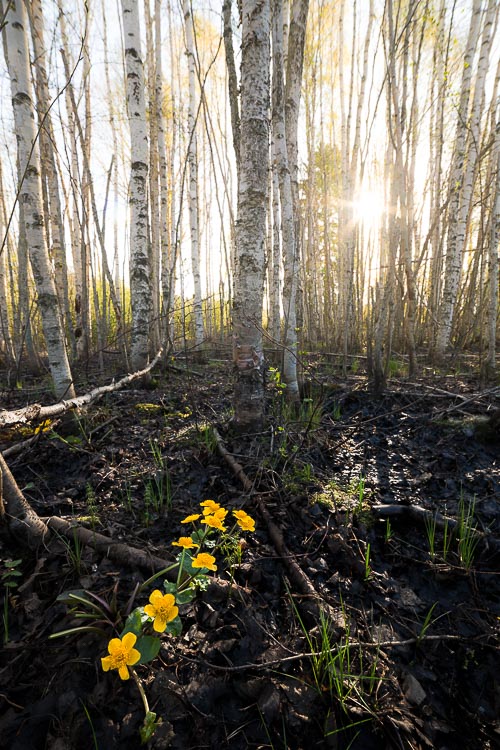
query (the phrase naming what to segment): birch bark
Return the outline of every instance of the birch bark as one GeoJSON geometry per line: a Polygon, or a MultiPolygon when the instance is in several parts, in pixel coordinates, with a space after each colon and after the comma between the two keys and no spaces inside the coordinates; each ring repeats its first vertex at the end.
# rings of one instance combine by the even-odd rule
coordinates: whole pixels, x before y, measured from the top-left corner
{"type": "Polygon", "coordinates": [[[53,258],[56,288],[64,315],[65,329],[73,352],[75,345],[70,309],[66,253],[63,218],[58,179],[53,147],[55,141],[50,110],[50,97],[47,76],[46,49],[44,37],[44,21],[41,0],[33,0],[27,4],[29,14],[33,44],[36,81],[37,107],[41,124],[40,129],[40,144],[42,179],[46,181],[47,187],[49,210],[46,214],[46,233],[49,239],[49,253],[53,258]]]}
{"type": "Polygon", "coordinates": [[[291,180],[288,158],[287,143],[285,128],[285,92],[283,76],[283,0],[271,0],[272,12],[272,140],[276,171],[278,176],[281,212],[282,246],[284,273],[283,296],[284,320],[283,343],[283,377],[287,387],[286,398],[292,402],[299,400],[299,391],[297,377],[297,331],[296,304],[298,273],[298,264],[291,180]]]}
{"type": "Polygon", "coordinates": [[[50,266],[45,236],[40,169],[40,160],[31,87],[27,35],[27,20],[24,2],[10,2],[6,14],[5,41],[7,62],[11,84],[12,102],[17,139],[18,153],[19,198],[24,210],[24,225],[32,270],[35,282],[50,370],[56,398],[73,398],[74,392],[71,372],[67,355],[56,289],[50,266]]]}
{"type": "Polygon", "coordinates": [[[234,396],[234,426],[241,431],[261,428],[264,415],[264,388],[263,379],[264,359],[262,345],[262,318],[269,154],[269,93],[270,9],[269,0],[243,0],[242,7],[241,113],[240,147],[240,170],[238,186],[238,214],[236,228],[236,251],[233,316],[234,346],[233,357],[236,373],[234,396]]]}
{"type": "Polygon", "coordinates": [[[435,350],[435,356],[439,359],[443,357],[450,340],[453,314],[460,277],[462,262],[462,256],[457,233],[461,194],[463,189],[464,167],[466,156],[467,133],[469,120],[468,115],[473,69],[473,61],[479,37],[481,17],[481,0],[474,0],[464,58],[460,96],[457,115],[456,133],[451,171],[449,208],[448,209],[448,227],[447,250],[445,265],[445,281],[439,313],[439,318],[436,335],[435,350]]]}
{"type": "Polygon", "coordinates": [[[131,347],[131,365],[134,370],[143,369],[147,364],[149,356],[150,303],[151,299],[150,268],[148,253],[148,212],[147,189],[148,163],[148,146],[144,91],[144,75],[140,40],[138,7],[136,0],[122,0],[123,29],[126,69],[127,103],[131,142],[131,166],[129,196],[130,216],[130,283],[132,318],[131,347]]]}
{"type": "Polygon", "coordinates": [[[194,323],[195,345],[199,346],[203,343],[204,334],[200,268],[200,243],[199,220],[198,181],[198,157],[196,123],[197,118],[196,73],[193,33],[193,20],[191,8],[191,0],[184,0],[183,5],[185,28],[186,53],[188,61],[189,91],[188,130],[188,162],[189,166],[188,181],[188,196],[192,268],[194,287],[194,323]]]}

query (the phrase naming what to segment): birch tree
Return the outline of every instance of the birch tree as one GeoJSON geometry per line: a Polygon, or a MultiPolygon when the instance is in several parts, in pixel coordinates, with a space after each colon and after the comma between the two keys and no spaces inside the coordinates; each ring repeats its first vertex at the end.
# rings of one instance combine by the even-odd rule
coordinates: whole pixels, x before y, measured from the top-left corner
{"type": "Polygon", "coordinates": [[[240,168],[238,186],[238,210],[236,228],[236,248],[233,317],[233,358],[236,374],[234,394],[234,423],[236,428],[244,431],[258,428],[262,425],[264,413],[264,388],[263,379],[264,359],[262,343],[262,320],[269,156],[269,97],[270,9],[269,0],[242,0],[242,25],[240,159],[240,168]]]}
{"type": "Polygon", "coordinates": [[[46,231],[49,254],[53,259],[56,287],[64,316],[65,328],[72,350],[75,344],[70,310],[67,267],[62,206],[54,150],[55,139],[51,113],[49,109],[51,104],[47,76],[46,48],[44,36],[44,21],[41,0],[33,0],[27,5],[28,9],[33,43],[37,104],[40,121],[40,146],[42,181],[42,188],[46,183],[46,231]]]}
{"type": "Polygon", "coordinates": [[[132,315],[131,350],[130,364],[134,370],[140,370],[147,364],[149,355],[150,299],[151,301],[150,270],[148,254],[148,212],[147,189],[148,163],[148,146],[144,91],[144,75],[140,40],[138,3],[134,0],[122,0],[123,28],[126,69],[127,104],[131,142],[131,165],[129,194],[130,216],[130,284],[132,315]]]}
{"type": "Polygon", "coordinates": [[[188,197],[192,268],[194,287],[194,315],[195,343],[198,347],[202,342],[204,337],[200,266],[199,201],[198,196],[198,154],[196,124],[197,120],[196,73],[193,32],[193,19],[191,7],[191,0],[184,0],[183,5],[186,52],[188,64],[189,88],[188,131],[188,197]]]}
{"type": "Polygon", "coordinates": [[[296,304],[298,269],[292,189],[289,165],[285,124],[285,99],[283,45],[283,0],[272,0],[272,145],[276,172],[278,176],[281,212],[282,243],[284,264],[283,304],[284,309],[283,356],[283,377],[287,387],[287,399],[293,402],[299,399],[299,391],[297,377],[297,333],[296,304]]]}
{"type": "Polygon", "coordinates": [[[462,266],[462,246],[458,241],[457,227],[462,193],[465,161],[466,157],[469,105],[473,74],[473,61],[479,37],[481,18],[481,0],[474,0],[463,62],[462,80],[457,115],[456,132],[451,170],[449,207],[448,212],[448,230],[445,272],[445,280],[436,335],[435,354],[437,358],[442,358],[450,341],[453,314],[462,266]]]}
{"type": "MultiPolygon", "coordinates": [[[[35,124],[35,111],[32,97],[27,37],[27,19],[24,3],[19,0],[10,2],[6,12],[5,43],[6,60],[11,84],[12,103],[18,150],[18,197],[23,206],[23,219],[31,266],[36,286],[38,307],[40,311],[50,370],[57,399],[74,397],[74,388],[65,343],[56,288],[51,270],[45,235],[38,140],[35,124]]],[[[1,3],[0,10],[4,11],[1,3]]]]}

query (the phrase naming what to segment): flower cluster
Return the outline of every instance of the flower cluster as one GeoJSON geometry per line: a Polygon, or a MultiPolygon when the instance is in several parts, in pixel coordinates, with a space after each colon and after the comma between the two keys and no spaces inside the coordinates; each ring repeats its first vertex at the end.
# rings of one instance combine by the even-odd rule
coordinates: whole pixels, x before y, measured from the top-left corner
{"type": "MultiPolygon", "coordinates": [[[[182,628],[179,616],[179,606],[192,600],[196,594],[197,587],[202,587],[209,571],[217,571],[216,556],[207,550],[226,549],[228,542],[238,544],[237,531],[255,531],[255,520],[243,510],[232,511],[234,524],[228,530],[227,519],[230,512],[212,499],[200,502],[201,512],[190,514],[180,522],[184,525],[192,523],[193,529],[190,536],[181,536],[171,545],[180,549],[175,563],[151,577],[141,586],[141,590],[168,571],[177,568],[177,580],[175,584],[165,580],[163,586],[166,593],[157,588],[149,595],[149,603],[142,607],[137,607],[128,617],[120,637],[111,639],[108,645],[108,655],[101,659],[103,671],[117,669],[122,680],[129,679],[129,667],[149,662],[157,655],[160,645],[158,635],[166,632],[178,636],[182,628]],[[212,532],[219,532],[220,536],[218,542],[211,539],[212,532]]],[[[133,669],[132,674],[137,678],[133,669]]]]}

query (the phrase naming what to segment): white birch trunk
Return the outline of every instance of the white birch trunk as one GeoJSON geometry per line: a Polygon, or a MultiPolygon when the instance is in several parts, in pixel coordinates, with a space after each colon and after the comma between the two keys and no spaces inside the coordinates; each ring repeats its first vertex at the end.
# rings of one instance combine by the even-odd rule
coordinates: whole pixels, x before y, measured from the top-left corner
{"type": "Polygon", "coordinates": [[[279,181],[284,276],[283,293],[284,324],[283,337],[283,377],[287,387],[286,396],[291,402],[299,400],[299,392],[297,373],[297,332],[296,303],[298,273],[299,275],[294,219],[292,191],[285,130],[285,94],[283,76],[283,0],[272,0],[272,43],[273,47],[272,98],[272,134],[273,150],[276,162],[275,166],[279,181]]]}
{"type": "Polygon", "coordinates": [[[263,379],[264,359],[262,345],[262,320],[269,152],[269,65],[270,43],[270,11],[269,0],[243,0],[242,7],[241,115],[240,148],[240,170],[238,186],[238,215],[236,229],[236,252],[233,317],[234,339],[233,357],[236,373],[234,396],[234,424],[239,431],[260,428],[264,414],[264,388],[263,379]]]}
{"type": "Polygon", "coordinates": [[[147,365],[149,354],[150,304],[151,300],[150,269],[148,253],[148,213],[147,190],[148,162],[148,146],[144,91],[144,73],[141,52],[138,9],[136,0],[122,0],[124,45],[126,69],[127,103],[131,142],[131,166],[129,196],[130,216],[130,283],[132,318],[131,347],[131,364],[133,371],[142,369],[147,365]]]}
{"type": "Polygon", "coordinates": [[[498,256],[500,244],[500,99],[497,99],[497,118],[494,147],[492,157],[493,162],[496,167],[496,176],[493,187],[493,196],[490,223],[489,250],[488,258],[489,262],[489,285],[488,330],[488,353],[487,366],[490,374],[494,375],[496,371],[496,346],[499,291],[498,275],[499,271],[499,260],[498,256]]]}
{"type": "Polygon", "coordinates": [[[56,285],[56,289],[64,315],[65,328],[72,350],[75,345],[69,300],[68,279],[63,217],[58,179],[53,147],[55,142],[51,114],[49,110],[51,102],[47,78],[46,48],[44,36],[44,21],[41,0],[33,0],[28,5],[34,52],[34,62],[36,73],[36,88],[39,117],[41,122],[40,141],[42,178],[46,178],[49,206],[47,217],[46,235],[50,238],[49,253],[53,259],[56,285]]]}
{"type": "Polygon", "coordinates": [[[17,0],[10,3],[6,16],[5,39],[12,96],[12,102],[18,147],[19,199],[23,203],[25,229],[31,265],[35,282],[50,370],[57,399],[74,397],[72,377],[67,355],[56,289],[50,266],[45,237],[39,157],[35,124],[35,113],[32,99],[27,38],[27,20],[24,2],[17,0]]]}
{"type": "Polygon", "coordinates": [[[162,49],[161,40],[161,22],[162,0],[155,0],[155,19],[154,23],[155,29],[155,94],[157,106],[158,152],[160,221],[159,232],[159,262],[161,274],[162,303],[161,308],[160,333],[163,341],[167,339],[169,330],[168,317],[170,313],[169,308],[170,285],[169,270],[170,243],[169,235],[168,198],[168,171],[165,126],[162,107],[163,97],[162,49]]]}
{"type": "Polygon", "coordinates": [[[146,52],[147,74],[149,142],[149,193],[150,215],[150,281],[152,293],[151,304],[152,321],[151,326],[151,342],[155,352],[160,348],[160,301],[159,297],[160,255],[160,206],[159,183],[159,121],[161,113],[161,99],[157,99],[155,42],[153,36],[153,21],[150,8],[150,0],[144,0],[146,36],[146,52]]]}
{"type": "Polygon", "coordinates": [[[190,0],[184,0],[183,5],[186,51],[188,63],[189,90],[188,133],[189,140],[188,145],[188,196],[192,270],[194,286],[194,323],[195,345],[198,346],[202,344],[204,337],[200,266],[199,202],[198,197],[198,158],[196,124],[197,117],[196,74],[193,33],[193,21],[190,0]]]}
{"type": "Polygon", "coordinates": [[[472,82],[473,61],[479,37],[482,0],[474,0],[466,48],[464,58],[460,98],[457,115],[456,136],[454,146],[454,152],[451,170],[450,191],[450,198],[448,212],[448,231],[447,250],[445,268],[445,281],[439,316],[435,347],[435,354],[438,359],[443,357],[450,341],[453,314],[460,277],[462,264],[462,255],[457,233],[461,194],[463,189],[464,168],[466,153],[469,101],[472,82]]]}

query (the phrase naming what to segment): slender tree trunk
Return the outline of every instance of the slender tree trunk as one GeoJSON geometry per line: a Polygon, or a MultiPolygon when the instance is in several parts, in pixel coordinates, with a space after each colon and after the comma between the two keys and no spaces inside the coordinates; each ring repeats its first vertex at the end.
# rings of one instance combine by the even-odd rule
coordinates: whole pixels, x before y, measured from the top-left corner
{"type": "Polygon", "coordinates": [[[35,124],[35,114],[31,91],[28,49],[26,28],[27,21],[25,7],[21,0],[10,2],[6,17],[5,39],[7,64],[11,81],[12,102],[18,147],[19,197],[24,209],[24,224],[30,259],[36,286],[45,341],[56,398],[74,397],[74,390],[71,372],[68,360],[55,285],[52,275],[45,237],[39,157],[35,124]]]}
{"type": "Polygon", "coordinates": [[[188,62],[189,91],[188,128],[188,162],[189,166],[188,179],[188,196],[192,267],[194,287],[194,324],[195,344],[198,346],[202,344],[204,337],[200,265],[199,199],[198,194],[198,159],[196,117],[197,113],[196,80],[196,71],[194,51],[193,28],[193,20],[191,8],[191,0],[184,0],[183,4],[186,51],[188,62]]]}
{"type": "Polygon", "coordinates": [[[149,146],[149,193],[150,215],[150,280],[152,292],[151,305],[152,320],[151,325],[151,345],[153,355],[160,347],[160,299],[159,295],[160,257],[160,233],[161,229],[160,210],[159,177],[159,123],[161,115],[161,99],[157,99],[156,65],[157,59],[153,35],[154,27],[150,9],[150,0],[144,0],[145,18],[148,104],[149,146]]]}
{"type": "Polygon", "coordinates": [[[264,415],[264,388],[263,379],[264,359],[262,345],[262,317],[269,153],[269,66],[270,44],[270,8],[268,0],[242,0],[241,116],[240,147],[240,176],[238,186],[238,215],[236,229],[236,260],[233,316],[234,338],[233,358],[236,372],[234,396],[234,421],[236,429],[247,430],[261,427],[264,415]]]}
{"type": "Polygon", "coordinates": [[[283,342],[284,346],[283,357],[283,377],[287,387],[286,395],[288,400],[292,402],[299,400],[299,391],[297,377],[297,329],[296,308],[297,282],[299,274],[292,192],[285,129],[285,92],[283,76],[283,0],[272,0],[272,43],[273,47],[272,90],[272,139],[279,185],[281,213],[282,245],[284,272],[283,297],[284,319],[283,342]]]}
{"type": "Polygon", "coordinates": [[[240,162],[240,117],[238,99],[238,85],[233,45],[232,22],[232,5],[231,0],[224,0],[223,5],[224,38],[225,54],[228,79],[228,90],[230,107],[232,131],[233,145],[236,161],[236,170],[238,177],[240,162]]]}
{"type": "Polygon", "coordinates": [[[40,144],[42,179],[47,185],[49,209],[47,213],[47,235],[50,239],[49,252],[53,259],[54,265],[56,288],[64,315],[65,329],[72,352],[75,353],[75,342],[70,309],[67,266],[63,216],[54,151],[55,138],[53,130],[51,113],[49,112],[50,98],[47,77],[46,49],[44,35],[44,21],[41,0],[34,0],[27,4],[29,13],[33,43],[36,78],[37,105],[40,122],[40,144]]]}
{"type": "Polygon", "coordinates": [[[140,370],[147,365],[149,354],[150,305],[151,297],[150,270],[148,250],[148,204],[147,197],[148,151],[147,129],[144,94],[144,76],[140,41],[138,8],[136,0],[122,0],[124,46],[126,66],[127,92],[127,103],[131,140],[131,169],[129,195],[130,215],[130,282],[132,317],[131,350],[131,365],[134,370],[140,370]]]}
{"type": "Polygon", "coordinates": [[[462,248],[458,241],[458,220],[462,193],[468,128],[468,113],[473,70],[473,61],[479,36],[482,0],[474,0],[473,5],[466,48],[464,58],[461,88],[457,116],[456,133],[451,170],[450,191],[450,197],[448,211],[448,231],[444,289],[440,308],[435,347],[435,356],[439,359],[443,358],[450,341],[452,320],[462,265],[462,248]]]}
{"type": "Polygon", "coordinates": [[[496,369],[496,344],[499,296],[499,284],[498,280],[499,270],[499,262],[498,255],[500,244],[500,99],[497,99],[497,118],[494,146],[492,158],[494,164],[496,160],[496,175],[493,186],[492,194],[489,242],[489,295],[488,318],[488,350],[487,367],[490,375],[494,376],[496,369]]]}

